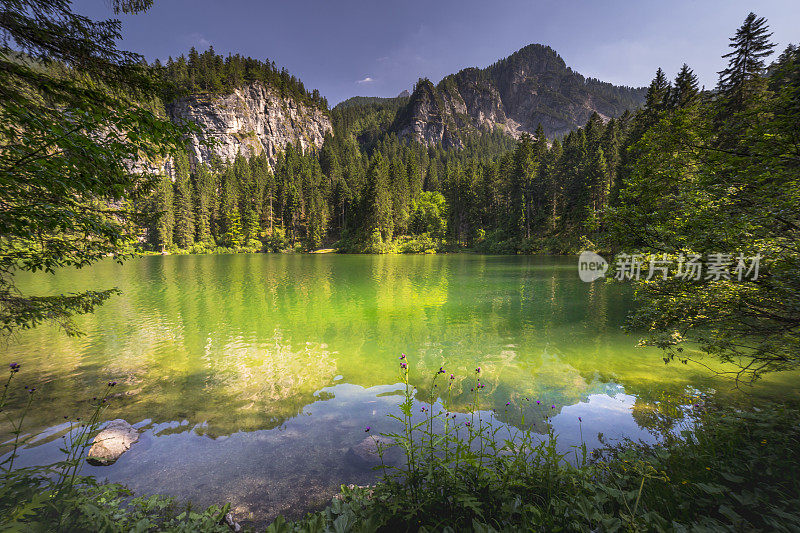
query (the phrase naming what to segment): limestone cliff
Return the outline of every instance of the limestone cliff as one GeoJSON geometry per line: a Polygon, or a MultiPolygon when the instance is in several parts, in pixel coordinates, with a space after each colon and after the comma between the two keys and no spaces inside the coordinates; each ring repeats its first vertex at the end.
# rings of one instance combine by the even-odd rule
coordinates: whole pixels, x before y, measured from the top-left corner
{"type": "Polygon", "coordinates": [[[446,146],[462,146],[462,135],[480,130],[491,131],[499,128],[516,138],[525,132],[533,134],[540,123],[548,138],[559,136],[585,124],[593,112],[598,112],[604,119],[619,116],[627,109],[635,109],[643,103],[645,89],[618,86],[585,77],[571,70],[554,50],[542,45],[530,45],[485,69],[470,68],[446,77],[436,87],[429,80],[420,80],[406,107],[399,111],[392,128],[400,137],[413,139],[429,144],[441,143],[446,146]]]}
{"type": "Polygon", "coordinates": [[[189,153],[192,164],[207,162],[215,158],[229,162],[240,152],[247,157],[265,152],[273,165],[276,155],[289,143],[299,142],[304,150],[311,146],[321,147],[326,134],[332,133],[332,125],[328,113],[318,108],[299,103],[289,97],[282,97],[277,89],[256,82],[234,90],[230,95],[213,95],[199,94],[181,98],[167,105],[167,111],[172,120],[193,122],[201,126],[206,133],[202,135],[192,135],[189,141],[189,153]],[[214,141],[210,146],[203,142],[203,135],[214,141]]]}

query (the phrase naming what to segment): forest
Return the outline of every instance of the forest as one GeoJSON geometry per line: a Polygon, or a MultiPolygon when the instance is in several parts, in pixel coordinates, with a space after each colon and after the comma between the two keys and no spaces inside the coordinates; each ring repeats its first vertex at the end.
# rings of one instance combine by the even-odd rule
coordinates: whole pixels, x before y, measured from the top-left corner
{"type": "MultiPolygon", "coordinates": [[[[279,482],[307,490],[306,466],[326,474],[366,447],[380,476],[367,486],[343,485],[328,503],[306,501],[308,514],[284,517],[287,506],[257,528],[271,532],[376,531],[799,531],[800,521],[800,432],[796,373],[800,360],[800,47],[777,48],[766,20],[750,12],[730,39],[716,87],[703,91],[687,63],[675,74],[656,69],[643,106],[608,120],[598,114],[562,138],[546,138],[542,130],[514,139],[500,131],[469,134],[460,150],[405,142],[391,130],[405,97],[334,106],[272,62],[195,51],[159,66],[117,48],[123,25],[78,15],[67,0],[0,0],[0,337],[4,338],[6,376],[0,400],[4,421],[0,460],[0,529],[15,531],[240,531],[233,512],[248,500],[279,501],[279,482]],[[251,82],[265,83],[332,116],[333,132],[317,150],[290,145],[272,162],[264,155],[192,167],[185,145],[191,128],[165,117],[162,103],[189,93],[221,94],[251,82]],[[628,279],[633,287],[579,281],[570,258],[529,258],[522,253],[570,254],[581,250],[638,256],[646,263],[716,256],[725,267],[715,276],[628,279]],[[512,258],[466,254],[438,257],[243,255],[138,258],[129,267],[117,264],[144,251],[173,253],[313,251],[323,247],[354,253],[477,252],[520,255],[512,258]],[[126,456],[103,472],[84,467],[108,419],[130,417],[126,456]],[[266,408],[275,399],[293,419],[217,436],[203,432],[212,409],[228,422],[243,410],[257,423],[279,419],[266,408]],[[157,494],[166,478],[228,504],[205,507],[157,494]],[[262,491],[232,475],[283,462],[284,476],[263,476],[262,491]],[[758,276],[738,280],[732,273],[735,255],[763,258],[758,276]],[[647,431],[647,441],[603,434],[627,423],[647,431]],[[613,363],[614,340],[649,350],[613,363]],[[149,469],[158,482],[136,495],[127,484],[149,469]],[[173,176],[129,163],[172,160],[173,176]],[[145,419],[128,415],[148,397],[159,401],[145,419]],[[335,333],[351,342],[353,375],[346,376],[347,344],[327,343],[335,333]],[[103,481],[119,467],[131,468],[117,483],[103,481]],[[215,485],[236,484],[232,498],[219,495],[215,485]],[[202,457],[210,446],[227,446],[215,460],[202,457]],[[319,276],[317,285],[303,277],[303,262],[319,276]],[[399,451],[397,466],[384,462],[384,451],[399,451]],[[392,372],[385,381],[374,381],[374,367],[392,372]],[[314,450],[327,445],[336,455],[329,461],[314,450]],[[634,366],[630,385],[616,374],[634,366]],[[669,384],[663,376],[694,372],[669,384]],[[491,335],[492,345],[470,346],[491,335]]],[[[111,0],[114,13],[146,12],[153,0],[111,0]]]]}
{"type": "MultiPolygon", "coordinates": [[[[515,141],[501,132],[471,134],[464,149],[448,149],[399,140],[389,128],[406,99],[365,100],[360,106],[348,102],[331,110],[335,132],[318,151],[288,146],[272,169],[263,156],[191,169],[186,158],[177,157],[174,184],[166,178],[148,207],[166,216],[148,228],[150,247],[199,251],[218,247],[255,250],[313,249],[328,245],[343,251],[436,251],[470,249],[494,253],[573,252],[595,245],[615,250],[622,236],[610,231],[636,184],[632,180],[646,163],[640,148],[664,123],[682,116],[708,135],[728,135],[719,117],[733,113],[750,117],[747,105],[763,105],[765,95],[774,100],[791,90],[784,73],[795,60],[796,50],[790,46],[771,66],[738,57],[748,51],[735,49],[731,65],[714,90],[701,92],[692,69],[685,63],[671,82],[660,68],[649,86],[644,108],[632,110],[615,119],[604,120],[595,112],[584,126],[562,138],[546,139],[540,131],[515,141]],[[724,95],[742,93],[734,105],[724,95]],[[745,61],[744,71],[735,61],[745,61]]],[[[304,91],[301,84],[285,83],[273,65],[230,57],[225,60],[209,51],[170,62],[164,71],[170,85],[210,91],[211,86],[230,88],[253,78],[304,91]]]]}

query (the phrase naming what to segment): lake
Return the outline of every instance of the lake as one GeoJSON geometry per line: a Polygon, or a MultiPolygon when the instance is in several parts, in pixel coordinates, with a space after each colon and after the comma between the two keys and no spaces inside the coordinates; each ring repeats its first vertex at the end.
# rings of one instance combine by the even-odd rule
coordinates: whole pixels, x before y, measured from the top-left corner
{"type": "Polygon", "coordinates": [[[140,440],[111,467],[86,467],[84,472],[127,485],[139,493],[163,493],[204,504],[231,501],[237,518],[262,522],[280,512],[295,515],[325,503],[342,483],[369,484],[377,475],[366,465],[352,460],[350,449],[365,439],[365,425],[377,432],[395,429],[386,413],[398,413],[400,353],[408,354],[411,380],[422,398],[429,397],[432,377],[440,367],[455,376],[450,411],[467,411],[477,366],[482,370],[481,408],[519,428],[523,414],[543,432],[546,413],[565,448],[584,440],[590,448],[599,446],[598,432],[611,442],[626,437],[654,442],[658,429],[671,424],[696,395],[717,395],[733,402],[755,395],[780,398],[793,393],[796,374],[777,375],[744,393],[700,365],[664,364],[660,351],[636,347],[637,337],[620,329],[631,306],[630,286],[579,281],[576,258],[462,255],[407,256],[243,254],[231,255],[140,257],[121,266],[109,261],[82,270],[21,277],[21,287],[42,294],[115,287],[123,291],[92,315],[78,319],[85,336],[70,339],[50,326],[23,333],[4,346],[4,362],[22,362],[18,383],[38,387],[40,407],[26,418],[26,430],[37,437],[23,449],[19,464],[54,462],[68,419],[88,414],[90,402],[111,379],[120,382],[104,418],[124,418],[143,431],[140,440]]]}

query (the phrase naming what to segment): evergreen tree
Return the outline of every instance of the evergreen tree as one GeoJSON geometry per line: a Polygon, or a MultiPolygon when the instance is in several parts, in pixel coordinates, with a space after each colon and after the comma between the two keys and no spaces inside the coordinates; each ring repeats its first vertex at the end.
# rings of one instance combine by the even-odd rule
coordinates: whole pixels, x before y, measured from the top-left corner
{"type": "Polygon", "coordinates": [[[393,224],[392,201],[389,191],[389,185],[388,168],[381,154],[377,153],[370,166],[367,178],[367,188],[365,197],[366,203],[365,211],[368,217],[365,226],[368,236],[372,235],[375,231],[379,232],[383,241],[391,240],[394,228],[393,224]]]}
{"type": "Polygon", "coordinates": [[[174,220],[173,185],[171,180],[168,176],[164,176],[161,180],[155,195],[155,209],[160,216],[157,220],[154,232],[152,236],[155,245],[163,249],[168,250],[173,246],[174,220]]]}
{"type": "Polygon", "coordinates": [[[722,57],[729,59],[728,65],[724,70],[719,72],[718,90],[723,98],[723,109],[726,114],[738,113],[746,110],[764,88],[765,58],[772,54],[775,44],[771,43],[769,30],[765,19],[750,12],[736,34],[730,40],[730,46],[733,50],[722,57]]]}
{"type": "Polygon", "coordinates": [[[174,195],[174,244],[182,249],[189,249],[194,242],[195,227],[194,220],[194,213],[192,203],[192,189],[190,181],[190,173],[188,157],[184,151],[175,156],[174,160],[175,170],[174,195]]]}
{"type": "Polygon", "coordinates": [[[674,82],[674,87],[671,96],[671,105],[674,107],[685,107],[695,100],[699,92],[699,86],[697,77],[688,65],[684,62],[674,82]]]}
{"type": "Polygon", "coordinates": [[[194,178],[194,198],[195,240],[206,245],[213,245],[213,239],[211,231],[212,209],[213,198],[215,195],[214,178],[206,164],[201,164],[197,166],[194,178]]]}

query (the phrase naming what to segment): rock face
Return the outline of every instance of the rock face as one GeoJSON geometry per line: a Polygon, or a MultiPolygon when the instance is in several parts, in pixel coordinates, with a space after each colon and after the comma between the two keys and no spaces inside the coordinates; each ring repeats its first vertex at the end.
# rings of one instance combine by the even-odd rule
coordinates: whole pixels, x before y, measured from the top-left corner
{"type": "Polygon", "coordinates": [[[191,164],[207,163],[216,157],[224,161],[230,161],[240,152],[247,157],[265,152],[273,165],[276,155],[289,143],[299,142],[304,150],[312,146],[321,147],[325,136],[333,131],[329,115],[319,108],[299,103],[288,97],[282,97],[277,89],[256,82],[235,90],[231,95],[194,95],[176,100],[167,106],[167,112],[173,121],[190,121],[204,127],[209,137],[216,142],[210,147],[203,145],[197,134],[189,138],[189,151],[191,164]]]}
{"type": "Polygon", "coordinates": [[[571,70],[554,50],[542,45],[530,45],[485,69],[470,68],[446,77],[436,87],[428,80],[420,80],[406,108],[399,111],[392,129],[401,137],[414,139],[427,144],[441,143],[446,147],[463,145],[462,135],[480,130],[491,131],[499,129],[517,138],[524,132],[533,134],[540,123],[548,138],[562,135],[584,124],[595,111],[604,119],[620,116],[626,109],[635,109],[643,103],[646,89],[616,86],[583,76],[571,70]]]}
{"type": "Polygon", "coordinates": [[[106,466],[112,464],[139,439],[139,432],[123,419],[117,419],[109,422],[107,426],[96,436],[90,449],[87,455],[87,462],[96,466],[106,466]]]}

